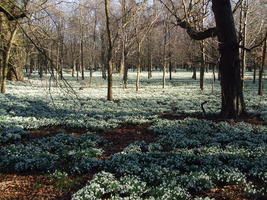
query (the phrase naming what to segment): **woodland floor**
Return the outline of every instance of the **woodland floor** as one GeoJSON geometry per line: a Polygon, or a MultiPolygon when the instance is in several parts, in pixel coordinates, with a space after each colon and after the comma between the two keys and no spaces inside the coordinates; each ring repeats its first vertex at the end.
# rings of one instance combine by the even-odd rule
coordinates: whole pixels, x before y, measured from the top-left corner
{"type": "MultiPolygon", "coordinates": [[[[71,200],[71,195],[84,186],[93,176],[97,171],[80,176],[69,176],[65,183],[60,183],[52,178],[51,175],[25,174],[0,174],[0,200],[50,200],[54,199],[59,200],[71,200]]],[[[148,143],[153,141],[156,137],[156,134],[148,130],[150,124],[138,125],[126,124],[114,129],[96,133],[107,140],[110,145],[103,146],[105,153],[100,159],[108,159],[110,155],[121,151],[131,143],[137,140],[141,141],[142,140],[148,143]]],[[[215,188],[202,195],[207,196],[220,200],[243,200],[247,199],[243,195],[242,189],[236,186],[226,186],[219,188],[215,188]]],[[[52,136],[57,134],[59,130],[64,130],[65,134],[70,134],[78,136],[86,132],[86,130],[81,128],[78,129],[68,128],[61,126],[56,126],[54,127],[45,127],[32,131],[28,140],[52,136]]],[[[233,121],[231,123],[242,121],[253,124],[262,124],[263,122],[256,117],[245,118],[233,121]]],[[[171,120],[178,119],[182,119],[189,116],[183,115],[178,116],[169,114],[162,114],[162,118],[171,120]]],[[[224,121],[220,118],[216,117],[208,120],[217,121],[224,121]]],[[[203,118],[203,115],[196,115],[195,118],[203,118]]]]}

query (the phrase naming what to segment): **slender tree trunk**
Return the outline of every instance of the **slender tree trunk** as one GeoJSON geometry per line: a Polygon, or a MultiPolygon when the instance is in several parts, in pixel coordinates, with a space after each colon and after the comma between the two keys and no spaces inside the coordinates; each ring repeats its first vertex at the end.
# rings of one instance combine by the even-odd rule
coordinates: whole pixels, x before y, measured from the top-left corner
{"type": "Polygon", "coordinates": [[[126,64],[124,67],[123,81],[123,88],[126,89],[127,89],[127,85],[128,73],[128,67],[126,64]]]}
{"type": "Polygon", "coordinates": [[[152,54],[153,53],[149,52],[150,56],[149,54],[149,60],[148,73],[148,79],[152,78],[152,74],[153,64],[153,59],[152,54]]]}
{"type": "Polygon", "coordinates": [[[76,80],[79,81],[79,67],[76,63],[75,67],[76,71],[76,80]]]}
{"type": "Polygon", "coordinates": [[[262,80],[263,78],[264,68],[266,53],[266,45],[267,39],[265,39],[263,46],[263,50],[262,61],[259,72],[259,84],[258,91],[258,95],[262,95],[263,93],[263,85],[262,80]]]}
{"type": "MultiPolygon", "coordinates": [[[[247,4],[247,0],[243,1],[241,8],[242,7],[240,15],[240,31],[242,35],[242,44],[240,44],[244,47],[246,47],[246,43],[247,27],[247,9],[248,5],[247,4]]],[[[241,51],[241,81],[242,89],[244,86],[244,77],[246,69],[246,53],[245,49],[242,48],[241,51]]]]}
{"type": "Polygon", "coordinates": [[[215,17],[217,32],[219,43],[219,48],[221,56],[220,59],[219,66],[221,74],[221,97],[221,115],[227,118],[234,118],[240,115],[245,113],[245,106],[243,96],[243,92],[241,83],[239,55],[239,52],[235,27],[231,6],[230,0],[212,0],[212,7],[215,17]]]}
{"type": "Polygon", "coordinates": [[[139,89],[140,76],[141,68],[141,45],[138,41],[138,57],[137,70],[136,85],[136,91],[140,90],[139,89]]]}
{"type": "Polygon", "coordinates": [[[165,88],[166,84],[166,61],[164,61],[163,70],[163,75],[162,84],[162,88],[165,88]]]}
{"type": "Polygon", "coordinates": [[[105,47],[104,49],[105,45],[104,32],[105,31],[101,31],[101,62],[100,66],[101,64],[102,77],[105,81],[106,79],[106,72],[108,64],[108,61],[106,60],[105,51],[105,47]]]}
{"type": "Polygon", "coordinates": [[[125,66],[125,45],[123,40],[122,43],[122,49],[121,56],[122,56],[120,61],[120,65],[119,74],[124,74],[125,66]]]}
{"type": "Polygon", "coordinates": [[[75,59],[73,62],[72,71],[72,77],[75,77],[76,63],[75,59]]]}
{"type": "Polygon", "coordinates": [[[166,48],[167,50],[166,46],[167,48],[167,33],[168,35],[167,25],[168,24],[164,23],[164,29],[163,33],[164,37],[163,52],[163,75],[162,84],[162,88],[165,88],[166,82],[166,75],[167,59],[167,53],[166,48]]]}
{"type": "Polygon", "coordinates": [[[204,79],[205,67],[204,62],[202,62],[200,68],[200,89],[203,90],[204,90],[204,79]]]}
{"type": "Polygon", "coordinates": [[[94,65],[91,65],[90,68],[90,73],[89,82],[90,88],[92,84],[93,74],[94,65]]]}
{"type": "Polygon", "coordinates": [[[80,64],[81,68],[82,80],[86,79],[85,78],[84,73],[84,52],[83,37],[83,32],[82,30],[80,41],[80,64]]]}
{"type": "Polygon", "coordinates": [[[112,101],[113,99],[112,87],[113,79],[112,75],[113,71],[113,64],[111,59],[108,64],[108,92],[107,99],[108,101],[112,101]]]}
{"type": "Polygon", "coordinates": [[[172,59],[172,55],[169,47],[169,79],[172,80],[172,74],[173,68],[172,61],[171,57],[172,59]]]}
{"type": "Polygon", "coordinates": [[[256,56],[254,56],[253,67],[253,84],[257,83],[256,82],[256,75],[257,69],[256,56]]]}
{"type": "MultiPolygon", "coordinates": [[[[121,38],[121,49],[122,47],[121,55],[121,59],[120,63],[119,74],[124,75],[125,65],[125,45],[126,33],[124,25],[125,24],[127,20],[126,7],[126,0],[122,0],[124,1],[121,1],[121,11],[123,15],[122,19],[122,23],[121,38]]],[[[123,77],[123,81],[125,81],[124,79],[123,77]]]]}
{"type": "MultiPolygon", "coordinates": [[[[201,44],[201,58],[200,73],[200,89],[203,90],[204,90],[204,81],[205,65],[205,44],[204,40],[202,40],[200,46],[201,44]]],[[[204,30],[205,19],[204,17],[201,23],[202,29],[204,30]]],[[[203,3],[202,12],[205,13],[206,8],[204,0],[203,3]]]]}
{"type": "Polygon", "coordinates": [[[56,75],[55,80],[56,78],[55,82],[56,80],[56,87],[58,87],[58,78],[59,74],[60,62],[59,63],[60,57],[60,45],[59,43],[57,47],[57,51],[56,66],[56,75]]]}
{"type": "Polygon", "coordinates": [[[200,72],[200,89],[203,90],[204,90],[204,81],[205,65],[205,49],[204,42],[203,40],[201,46],[202,50],[201,55],[201,59],[202,63],[201,61],[200,72]]]}
{"type": "Polygon", "coordinates": [[[107,58],[108,70],[108,86],[107,99],[108,101],[112,101],[112,77],[113,71],[112,54],[113,49],[112,46],[111,34],[110,27],[110,22],[109,11],[109,7],[108,0],[105,0],[105,6],[106,24],[106,29],[108,41],[108,54],[107,58]]]}
{"type": "Polygon", "coordinates": [[[196,71],[196,67],[191,65],[190,69],[191,67],[193,70],[193,72],[192,79],[196,80],[197,78],[196,71]]]}
{"type": "Polygon", "coordinates": [[[151,72],[152,70],[151,65],[152,67],[152,62],[151,64],[152,60],[151,46],[150,42],[151,43],[150,37],[151,39],[151,34],[149,34],[147,46],[147,65],[148,79],[150,79],[152,75],[151,72]]]}
{"type": "MultiPolygon", "coordinates": [[[[172,58],[171,45],[171,41],[170,43],[171,39],[171,33],[169,25],[167,25],[166,30],[167,28],[168,41],[169,39],[168,46],[168,59],[169,75],[169,80],[172,80],[172,69],[173,71],[172,66],[172,58]]],[[[167,63],[166,64],[167,66],[167,63]]]]}

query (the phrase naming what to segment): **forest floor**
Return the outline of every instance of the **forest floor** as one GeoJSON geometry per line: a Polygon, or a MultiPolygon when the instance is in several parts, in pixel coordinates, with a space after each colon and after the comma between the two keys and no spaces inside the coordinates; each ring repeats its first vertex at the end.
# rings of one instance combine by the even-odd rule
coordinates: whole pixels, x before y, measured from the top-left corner
{"type": "MultiPolygon", "coordinates": [[[[46,175],[42,174],[0,174],[0,200],[50,200],[54,199],[59,200],[70,200],[73,193],[74,193],[85,185],[94,175],[98,171],[93,171],[90,173],[81,175],[73,176],[68,175],[67,179],[58,180],[51,176],[51,174],[46,175]]],[[[152,142],[158,135],[149,130],[150,124],[135,125],[131,124],[125,124],[117,128],[101,132],[95,133],[107,140],[110,145],[101,147],[104,151],[104,153],[100,159],[109,159],[110,155],[120,152],[128,145],[135,141],[144,141],[148,143],[152,142]]],[[[237,186],[222,186],[224,187],[208,190],[203,196],[208,196],[212,198],[223,200],[245,200],[242,189],[237,186]]],[[[45,127],[32,131],[27,141],[35,139],[53,136],[57,134],[59,130],[63,130],[67,134],[78,136],[87,132],[85,129],[79,128],[76,129],[72,128],[67,128],[63,126],[57,126],[53,127],[45,127]]],[[[264,122],[256,117],[236,120],[231,120],[231,123],[242,121],[253,124],[261,124],[264,122]]],[[[171,120],[182,119],[189,116],[183,115],[178,115],[162,114],[162,118],[171,120]]],[[[225,120],[218,117],[216,118],[208,119],[214,121],[223,121],[225,120]]],[[[201,115],[197,115],[193,117],[207,119],[201,115]]]]}

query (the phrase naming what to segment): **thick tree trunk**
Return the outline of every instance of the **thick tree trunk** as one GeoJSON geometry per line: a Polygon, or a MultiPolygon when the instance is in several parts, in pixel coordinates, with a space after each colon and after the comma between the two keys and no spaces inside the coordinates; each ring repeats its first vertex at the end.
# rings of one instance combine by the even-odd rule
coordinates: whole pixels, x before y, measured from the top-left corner
{"type": "Polygon", "coordinates": [[[4,51],[3,56],[3,60],[2,71],[1,76],[2,74],[1,81],[1,93],[4,94],[5,94],[6,90],[7,72],[8,74],[8,64],[9,56],[6,51],[5,53],[4,51]]]}
{"type": "Polygon", "coordinates": [[[230,0],[212,0],[212,7],[215,17],[217,32],[219,43],[219,48],[221,56],[220,59],[219,66],[221,74],[221,91],[222,97],[221,104],[221,115],[227,118],[234,118],[240,115],[245,113],[245,107],[241,82],[240,70],[239,53],[235,28],[234,21],[231,8],[230,0]]]}
{"type": "Polygon", "coordinates": [[[4,47],[3,53],[2,70],[1,88],[1,92],[3,95],[6,91],[6,83],[9,70],[10,70],[9,67],[10,56],[12,47],[17,30],[17,26],[16,24],[13,30],[12,29],[11,35],[9,39],[8,43],[6,47],[4,47]]]}

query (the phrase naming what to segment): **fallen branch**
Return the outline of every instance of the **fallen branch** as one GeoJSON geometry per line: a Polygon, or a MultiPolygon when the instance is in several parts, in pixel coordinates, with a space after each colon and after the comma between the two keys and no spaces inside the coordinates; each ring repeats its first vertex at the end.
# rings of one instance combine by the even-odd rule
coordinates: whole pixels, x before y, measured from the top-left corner
{"type": "Polygon", "coordinates": [[[207,102],[208,101],[203,101],[205,102],[201,103],[201,108],[204,116],[206,116],[206,112],[204,108],[204,106],[207,102]]]}

